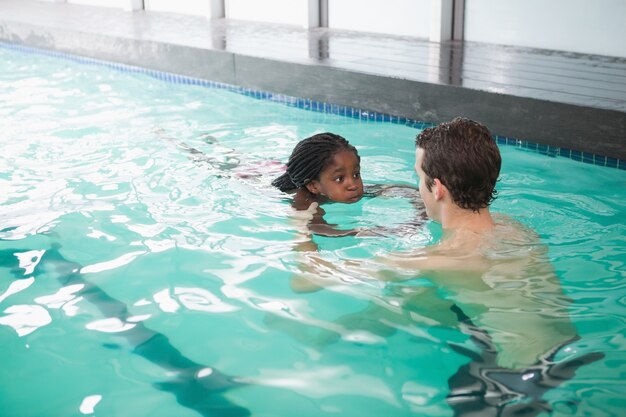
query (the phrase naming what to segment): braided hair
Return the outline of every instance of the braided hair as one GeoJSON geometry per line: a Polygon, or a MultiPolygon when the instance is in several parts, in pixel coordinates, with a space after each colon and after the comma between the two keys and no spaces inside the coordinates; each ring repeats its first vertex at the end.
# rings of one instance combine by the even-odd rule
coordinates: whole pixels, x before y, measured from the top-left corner
{"type": "Polygon", "coordinates": [[[334,155],[341,151],[348,150],[353,152],[360,159],[356,148],[350,144],[346,139],[338,135],[326,132],[314,135],[299,142],[295,147],[287,163],[287,167],[286,172],[272,181],[272,185],[284,192],[292,191],[300,188],[312,181],[318,179],[320,174],[328,165],[331,161],[334,155]]]}

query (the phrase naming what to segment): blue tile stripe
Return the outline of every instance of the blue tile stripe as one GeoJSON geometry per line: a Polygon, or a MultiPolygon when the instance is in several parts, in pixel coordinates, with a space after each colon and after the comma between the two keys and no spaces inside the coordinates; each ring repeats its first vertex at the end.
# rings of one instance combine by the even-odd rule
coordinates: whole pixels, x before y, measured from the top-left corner
{"type": "MultiPolygon", "coordinates": [[[[402,125],[421,130],[436,125],[432,123],[419,121],[400,116],[392,115],[312,100],[236,86],[224,83],[159,71],[126,64],[117,63],[50,50],[36,48],[20,45],[0,42],[0,47],[17,51],[54,57],[68,60],[83,64],[102,66],[122,72],[143,74],[169,83],[193,85],[216,89],[225,90],[253,98],[282,104],[287,106],[320,113],[337,115],[364,121],[382,122],[402,125]]],[[[531,142],[502,136],[494,135],[494,139],[501,146],[512,146],[518,149],[541,154],[552,157],[562,157],[585,163],[619,169],[626,170],[626,161],[601,155],[531,142]]]]}

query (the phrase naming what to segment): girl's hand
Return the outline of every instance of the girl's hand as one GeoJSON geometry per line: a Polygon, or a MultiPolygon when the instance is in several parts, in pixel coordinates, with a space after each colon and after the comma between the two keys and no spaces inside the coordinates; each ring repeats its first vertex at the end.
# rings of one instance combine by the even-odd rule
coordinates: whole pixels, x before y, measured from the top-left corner
{"type": "Polygon", "coordinates": [[[316,201],[310,204],[310,206],[305,210],[299,210],[294,213],[293,218],[300,220],[305,220],[309,221],[313,220],[315,214],[317,213],[319,205],[316,201]]]}

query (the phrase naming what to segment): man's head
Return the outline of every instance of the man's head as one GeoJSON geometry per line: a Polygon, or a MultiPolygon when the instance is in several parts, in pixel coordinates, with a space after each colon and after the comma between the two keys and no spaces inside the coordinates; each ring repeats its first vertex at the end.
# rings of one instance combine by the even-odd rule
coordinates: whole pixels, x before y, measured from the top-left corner
{"type": "MultiPolygon", "coordinates": [[[[498,178],[501,166],[501,158],[499,150],[488,129],[479,123],[465,118],[456,118],[451,121],[423,131],[416,137],[416,171],[420,178],[420,192],[424,186],[426,188],[422,194],[428,209],[428,194],[433,192],[433,187],[443,185],[448,191],[453,202],[460,208],[477,212],[481,209],[488,207],[496,197],[495,185],[498,178]]],[[[436,213],[428,213],[433,219],[438,220],[436,213]]],[[[431,197],[437,199],[436,193],[431,197]]]]}

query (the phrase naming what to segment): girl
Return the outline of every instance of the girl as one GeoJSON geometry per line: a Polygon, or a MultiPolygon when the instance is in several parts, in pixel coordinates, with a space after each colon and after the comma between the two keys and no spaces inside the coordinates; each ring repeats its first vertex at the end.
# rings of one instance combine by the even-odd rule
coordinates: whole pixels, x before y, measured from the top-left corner
{"type": "Polygon", "coordinates": [[[300,141],[295,147],[286,166],[286,172],[274,180],[271,184],[285,192],[294,194],[293,204],[294,208],[310,213],[312,217],[309,223],[309,229],[314,233],[326,236],[340,236],[355,235],[358,230],[337,230],[323,220],[324,210],[318,207],[320,203],[332,201],[351,204],[359,201],[363,195],[363,185],[360,173],[360,158],[355,147],[342,137],[332,133],[320,133],[300,141]]]}
{"type": "Polygon", "coordinates": [[[360,173],[360,158],[356,148],[341,136],[328,132],[314,135],[299,142],[293,150],[286,167],[286,172],[271,183],[282,191],[294,194],[293,205],[309,221],[308,226],[310,231],[319,235],[334,237],[356,235],[362,236],[386,234],[391,231],[396,233],[405,227],[413,232],[424,223],[424,211],[422,202],[416,187],[408,185],[368,185],[368,190],[364,194],[364,188],[360,173]],[[337,230],[323,219],[325,211],[318,206],[322,203],[327,202],[355,203],[364,196],[373,197],[382,195],[393,197],[408,197],[416,208],[417,218],[407,224],[393,230],[383,227],[372,230],[337,230]]]}

